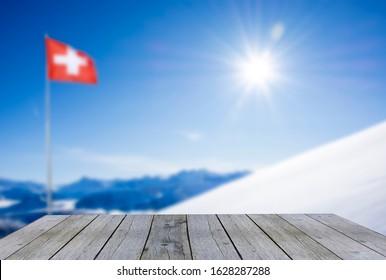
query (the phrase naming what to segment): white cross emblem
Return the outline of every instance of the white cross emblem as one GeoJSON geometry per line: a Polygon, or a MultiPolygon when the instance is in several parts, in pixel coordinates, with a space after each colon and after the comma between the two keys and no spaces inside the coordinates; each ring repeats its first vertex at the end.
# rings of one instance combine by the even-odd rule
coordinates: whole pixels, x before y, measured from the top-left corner
{"type": "Polygon", "coordinates": [[[88,61],[84,58],[79,56],[75,50],[70,47],[67,48],[67,53],[63,55],[55,55],[54,58],[54,64],[63,65],[65,65],[67,74],[72,75],[78,75],[80,70],[81,65],[82,66],[86,66],[88,61]]]}

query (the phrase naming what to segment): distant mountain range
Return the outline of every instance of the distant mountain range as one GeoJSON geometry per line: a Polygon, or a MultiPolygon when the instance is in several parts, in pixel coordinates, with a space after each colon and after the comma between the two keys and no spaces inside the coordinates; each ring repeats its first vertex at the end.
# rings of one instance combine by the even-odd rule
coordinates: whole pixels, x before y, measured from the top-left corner
{"type": "MultiPolygon", "coordinates": [[[[142,178],[123,180],[99,180],[85,177],[76,182],[61,186],[53,193],[54,205],[54,213],[59,214],[97,212],[103,213],[114,212],[149,211],[156,211],[229,182],[243,177],[250,173],[245,171],[222,174],[212,172],[205,170],[190,170],[177,173],[168,177],[152,177],[146,176],[142,178]]],[[[43,215],[46,205],[45,201],[46,197],[45,185],[32,182],[19,182],[0,178],[0,236],[7,234],[25,224],[29,223],[43,215]]]]}
{"type": "Polygon", "coordinates": [[[9,214],[11,213],[16,214],[38,209],[45,207],[45,192],[44,185],[38,183],[28,182],[21,182],[8,180],[4,179],[0,179],[0,205],[3,207],[0,207],[0,215],[9,214]]]}

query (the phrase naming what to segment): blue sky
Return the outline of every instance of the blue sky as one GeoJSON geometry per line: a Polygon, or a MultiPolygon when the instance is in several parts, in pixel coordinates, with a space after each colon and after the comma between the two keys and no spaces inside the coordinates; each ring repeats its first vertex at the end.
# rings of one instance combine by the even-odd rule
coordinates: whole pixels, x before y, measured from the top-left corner
{"type": "Polygon", "coordinates": [[[145,174],[165,174],[186,168],[206,168],[220,171],[261,168],[386,120],[386,3],[381,1],[202,1],[1,1],[0,6],[0,156],[0,177],[45,181],[44,128],[45,52],[43,40],[45,34],[88,53],[96,61],[99,77],[98,86],[52,82],[52,126],[54,182],[58,184],[86,176],[100,178],[128,178],[145,174]],[[266,82],[266,87],[248,88],[239,67],[240,61],[247,62],[251,54],[269,53],[274,61],[275,79],[266,82]]]}

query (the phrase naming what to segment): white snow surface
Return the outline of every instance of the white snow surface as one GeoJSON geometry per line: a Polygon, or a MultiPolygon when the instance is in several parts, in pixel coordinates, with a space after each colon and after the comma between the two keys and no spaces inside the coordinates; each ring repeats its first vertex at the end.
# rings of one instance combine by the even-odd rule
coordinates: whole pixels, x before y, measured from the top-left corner
{"type": "Polygon", "coordinates": [[[295,157],[254,173],[244,178],[224,185],[196,197],[163,210],[162,213],[187,214],[226,214],[249,213],[334,213],[381,233],[386,235],[386,121],[363,131],[299,155],[295,157]]]}
{"type": "Polygon", "coordinates": [[[60,200],[55,200],[53,201],[53,205],[54,211],[71,211],[75,209],[75,205],[77,201],[76,199],[64,199],[60,200]]]}
{"type": "Polygon", "coordinates": [[[17,200],[13,200],[2,198],[0,196],[0,208],[6,208],[16,204],[20,201],[17,200]]]}

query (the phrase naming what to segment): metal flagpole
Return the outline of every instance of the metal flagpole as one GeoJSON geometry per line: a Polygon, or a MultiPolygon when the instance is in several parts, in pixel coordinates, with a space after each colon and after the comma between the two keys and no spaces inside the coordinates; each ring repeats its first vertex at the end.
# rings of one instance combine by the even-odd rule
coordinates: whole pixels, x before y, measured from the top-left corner
{"type": "MultiPolygon", "coordinates": [[[[46,196],[47,210],[48,215],[52,214],[52,172],[51,149],[51,110],[50,105],[51,101],[50,92],[50,83],[48,75],[48,63],[46,60],[46,70],[45,93],[45,108],[46,112],[45,125],[45,130],[46,152],[46,180],[47,180],[46,184],[47,198],[46,196]]],[[[45,35],[45,37],[46,38],[49,36],[45,35]]],[[[47,60],[47,54],[46,58],[47,60]]],[[[46,52],[47,53],[47,49],[46,52]]]]}

